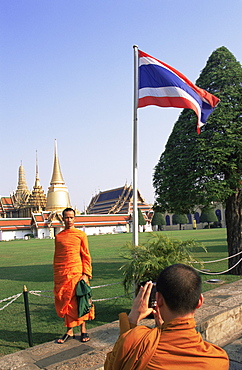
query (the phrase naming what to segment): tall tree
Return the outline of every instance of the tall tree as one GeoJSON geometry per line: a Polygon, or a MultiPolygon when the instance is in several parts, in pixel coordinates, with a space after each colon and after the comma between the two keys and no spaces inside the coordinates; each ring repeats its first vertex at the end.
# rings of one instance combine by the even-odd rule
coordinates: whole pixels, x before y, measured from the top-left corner
{"type": "MultiPolygon", "coordinates": [[[[241,191],[242,183],[241,179],[242,171],[242,121],[241,109],[242,95],[242,69],[240,64],[226,47],[220,47],[211,54],[206,65],[196,83],[200,87],[217,96],[221,100],[214,112],[210,116],[206,125],[202,127],[200,136],[195,132],[196,126],[196,117],[192,110],[183,110],[179,117],[169,138],[164,152],[155,168],[153,182],[156,194],[156,202],[162,212],[184,213],[193,212],[196,206],[209,206],[213,202],[222,202],[226,207],[226,218],[228,251],[230,256],[242,251],[241,240],[241,191]]],[[[231,274],[242,274],[242,262],[231,270],[231,274]]],[[[234,266],[242,256],[238,255],[229,260],[229,267],[234,266]]]]}
{"type": "Polygon", "coordinates": [[[172,215],[172,223],[175,224],[179,224],[179,229],[181,230],[182,223],[183,224],[187,224],[188,222],[188,218],[186,214],[180,214],[176,213],[172,215]]]}
{"type": "Polygon", "coordinates": [[[165,218],[163,214],[159,212],[155,212],[154,214],[151,222],[152,226],[158,226],[158,231],[161,231],[162,229],[162,225],[166,225],[166,223],[165,218]]]}
{"type": "Polygon", "coordinates": [[[210,223],[213,222],[218,222],[218,218],[216,214],[215,213],[214,208],[210,207],[204,207],[202,210],[200,217],[200,222],[205,223],[203,222],[207,222],[208,224],[208,228],[210,228],[210,223]]]}
{"type": "Polygon", "coordinates": [[[138,210],[138,225],[142,226],[146,225],[146,222],[143,215],[141,210],[140,209],[139,207],[138,210]]]}

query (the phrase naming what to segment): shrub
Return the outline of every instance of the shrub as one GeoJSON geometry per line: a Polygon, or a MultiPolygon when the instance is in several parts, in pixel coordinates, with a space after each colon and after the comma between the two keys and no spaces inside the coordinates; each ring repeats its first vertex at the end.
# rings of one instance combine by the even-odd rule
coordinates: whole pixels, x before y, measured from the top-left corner
{"type": "Polygon", "coordinates": [[[183,241],[169,238],[160,234],[152,233],[146,244],[137,246],[135,246],[130,242],[126,243],[121,254],[122,257],[128,260],[128,262],[121,266],[124,278],[123,283],[125,291],[128,292],[129,288],[134,284],[137,286],[140,282],[147,281],[156,281],[161,270],[170,265],[177,263],[189,264],[193,262],[197,261],[192,255],[192,249],[199,247],[206,251],[206,248],[201,243],[190,240],[183,241]]]}

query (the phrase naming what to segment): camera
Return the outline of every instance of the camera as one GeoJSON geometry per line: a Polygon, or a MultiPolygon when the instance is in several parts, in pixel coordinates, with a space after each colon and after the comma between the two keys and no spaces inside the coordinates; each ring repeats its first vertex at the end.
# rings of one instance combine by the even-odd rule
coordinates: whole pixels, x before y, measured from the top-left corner
{"type": "Polygon", "coordinates": [[[153,284],[150,296],[149,301],[148,307],[154,308],[156,304],[156,283],[153,283],[153,284]]]}
{"type": "MultiPolygon", "coordinates": [[[[152,288],[148,304],[149,309],[150,308],[154,308],[156,304],[156,283],[152,283],[152,288]]],[[[146,282],[142,282],[141,281],[140,286],[144,286],[146,282]]]]}

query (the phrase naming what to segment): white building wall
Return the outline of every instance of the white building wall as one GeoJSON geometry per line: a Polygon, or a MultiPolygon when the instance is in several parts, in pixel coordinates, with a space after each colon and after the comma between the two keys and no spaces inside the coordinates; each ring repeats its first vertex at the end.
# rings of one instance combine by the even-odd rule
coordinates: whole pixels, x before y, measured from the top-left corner
{"type": "Polygon", "coordinates": [[[88,235],[94,235],[109,234],[124,233],[128,232],[127,225],[116,225],[118,226],[112,225],[108,226],[104,225],[106,226],[85,226],[87,227],[77,228],[83,231],[88,235]]]}
{"type": "Polygon", "coordinates": [[[8,241],[18,239],[24,239],[24,236],[31,233],[32,235],[32,231],[30,229],[28,230],[10,230],[6,231],[2,230],[2,241],[8,241]]]}
{"type": "MultiPolygon", "coordinates": [[[[37,238],[42,239],[49,238],[53,239],[54,237],[54,228],[50,228],[44,227],[46,228],[41,228],[37,229],[37,238]]],[[[59,232],[58,230],[57,234],[59,232]]]]}

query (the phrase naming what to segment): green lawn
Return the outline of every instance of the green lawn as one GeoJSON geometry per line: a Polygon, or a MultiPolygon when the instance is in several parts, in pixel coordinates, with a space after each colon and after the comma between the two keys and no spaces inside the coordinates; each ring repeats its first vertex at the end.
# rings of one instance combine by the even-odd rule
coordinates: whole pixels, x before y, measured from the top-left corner
{"type": "MultiPolygon", "coordinates": [[[[53,283],[52,264],[54,249],[54,240],[33,240],[26,241],[0,242],[0,300],[14,295],[23,291],[23,285],[27,286],[28,290],[38,290],[45,291],[41,297],[29,294],[30,311],[34,345],[53,340],[64,333],[63,321],[56,315],[53,302],[53,283]]],[[[118,269],[125,261],[120,256],[121,247],[127,242],[132,240],[132,234],[88,236],[93,263],[93,279],[90,285],[95,286],[121,282],[123,273],[118,269]]],[[[0,326],[0,355],[11,353],[28,347],[28,343],[23,299],[21,295],[16,301],[0,312],[1,317],[0,326]]],[[[161,232],[172,238],[181,239],[193,239],[201,242],[206,246],[208,253],[199,248],[195,252],[196,257],[202,260],[213,260],[227,256],[226,235],[226,229],[189,230],[161,232]]],[[[89,328],[116,320],[119,312],[129,310],[132,300],[124,296],[111,300],[96,302],[96,319],[88,324],[89,328]]],[[[125,295],[121,283],[103,288],[93,289],[93,300],[98,299],[125,295]]],[[[240,278],[227,274],[217,276],[209,275],[202,275],[203,281],[213,278],[220,278],[225,284],[240,278]]],[[[227,269],[227,261],[203,266],[213,271],[222,271],[227,269]]],[[[140,243],[144,242],[149,237],[149,233],[139,233],[140,243]]],[[[216,285],[204,282],[203,290],[213,289],[216,285]]],[[[4,306],[7,302],[1,302],[0,309],[4,306]]]]}

